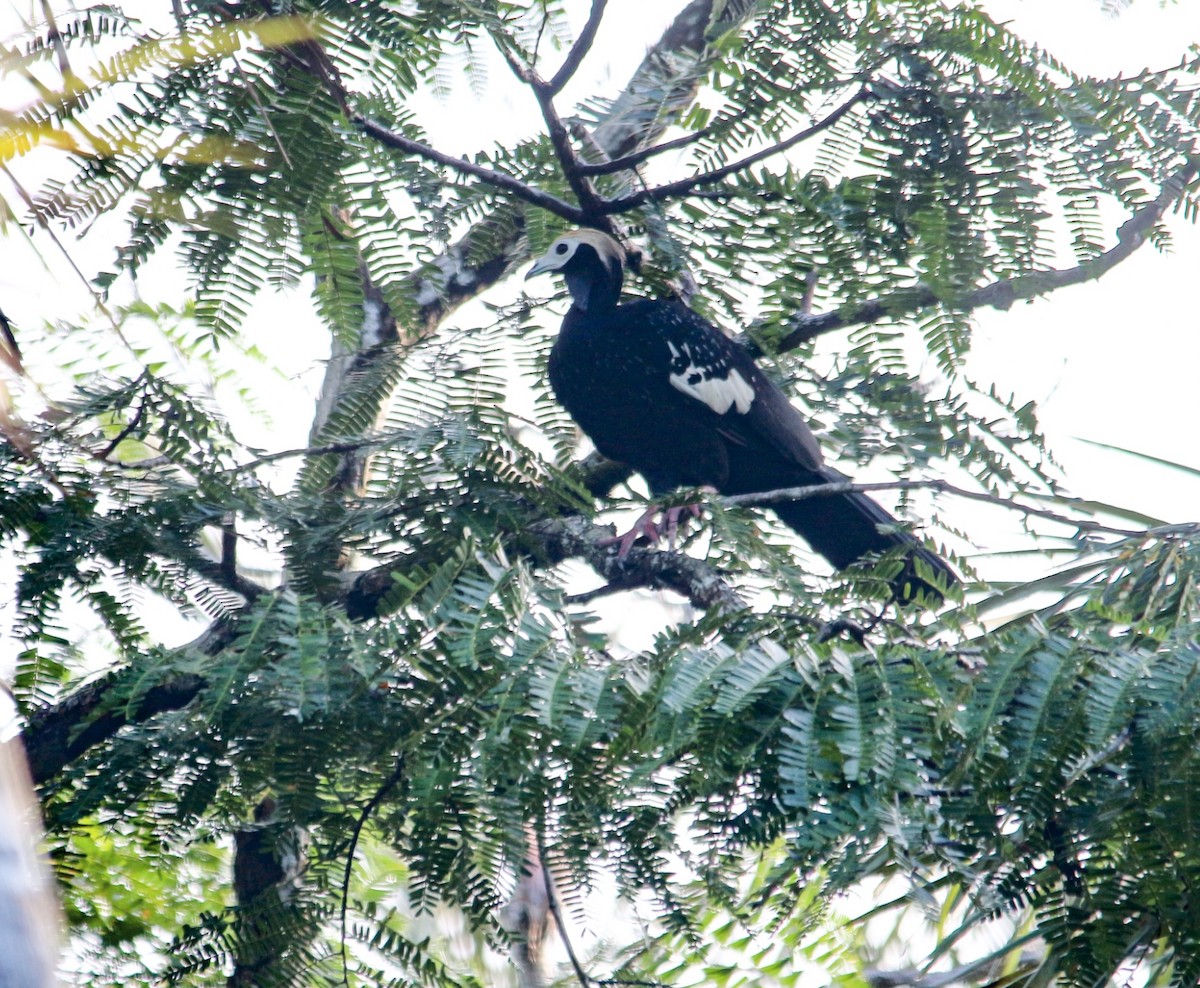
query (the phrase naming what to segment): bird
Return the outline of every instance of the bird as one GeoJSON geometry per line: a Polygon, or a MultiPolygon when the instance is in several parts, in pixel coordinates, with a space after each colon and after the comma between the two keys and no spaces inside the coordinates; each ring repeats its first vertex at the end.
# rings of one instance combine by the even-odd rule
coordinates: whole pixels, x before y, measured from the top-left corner
{"type": "MultiPolygon", "coordinates": [[[[725,495],[755,494],[788,488],[847,482],[848,476],[825,464],[816,436],[799,411],[756,363],[748,351],[677,298],[621,300],[626,252],[611,235],[588,227],[559,235],[530,269],[525,279],[551,273],[563,276],[572,300],[549,356],[548,375],[553,394],[602,455],[627,465],[643,476],[654,499],[680,488],[704,488],[725,495]]],[[[907,562],[891,584],[897,600],[937,603],[958,578],[947,563],[898,526],[897,520],[866,494],[851,492],[773,503],[769,509],[839,571],[891,550],[903,550],[907,562]]],[[[657,508],[654,504],[619,542],[622,556],[642,534],[658,541],[657,508]]],[[[681,510],[664,515],[667,532],[673,536],[681,510]]]]}

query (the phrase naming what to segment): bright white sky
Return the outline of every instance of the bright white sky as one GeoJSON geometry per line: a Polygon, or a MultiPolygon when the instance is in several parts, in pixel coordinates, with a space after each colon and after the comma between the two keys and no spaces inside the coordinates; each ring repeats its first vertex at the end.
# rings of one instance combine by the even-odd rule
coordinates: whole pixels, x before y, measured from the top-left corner
{"type": "MultiPolygon", "coordinates": [[[[1074,494],[1141,509],[1173,522],[1200,518],[1200,482],[1123,456],[1100,452],[1072,440],[1079,438],[1101,441],[1200,468],[1200,441],[1197,437],[1200,398],[1194,374],[1200,365],[1200,338],[1194,288],[1200,269],[1200,230],[1178,214],[1168,219],[1175,242],[1173,254],[1161,254],[1148,245],[1099,281],[1064,290],[1008,312],[981,311],[973,367],[980,377],[990,372],[1003,388],[1039,402],[1042,420],[1074,494]]],[[[1134,73],[1175,63],[1190,45],[1200,44],[1200,5],[1186,2],[1163,7],[1152,0],[1139,0],[1118,17],[1104,15],[1093,0],[1057,0],[1053,3],[993,0],[987,6],[1023,36],[1037,40],[1072,69],[1091,74],[1134,73]]]]}

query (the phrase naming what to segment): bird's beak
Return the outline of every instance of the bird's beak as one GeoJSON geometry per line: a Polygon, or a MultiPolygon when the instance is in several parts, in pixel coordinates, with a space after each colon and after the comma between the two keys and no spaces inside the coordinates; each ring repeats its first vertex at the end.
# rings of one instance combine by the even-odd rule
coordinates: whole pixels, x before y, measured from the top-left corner
{"type": "Polygon", "coordinates": [[[548,255],[543,255],[534,263],[525,276],[525,281],[533,277],[554,270],[552,266],[553,258],[548,255]]]}

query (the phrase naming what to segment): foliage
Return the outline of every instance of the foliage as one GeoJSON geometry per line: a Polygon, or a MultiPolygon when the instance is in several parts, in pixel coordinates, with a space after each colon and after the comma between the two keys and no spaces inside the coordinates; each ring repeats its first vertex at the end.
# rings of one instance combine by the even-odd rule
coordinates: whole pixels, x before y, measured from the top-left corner
{"type": "MultiPolygon", "coordinates": [[[[26,219],[44,230],[113,237],[95,290],[117,296],[173,254],[194,303],[109,305],[21,338],[30,368],[54,366],[45,415],[10,429],[0,450],[0,533],[15,565],[20,658],[11,683],[37,774],[78,961],[92,983],[479,984],[504,979],[513,937],[498,918],[537,845],[570,919],[614,881],[622,904],[650,919],[640,937],[605,923],[586,963],[610,983],[794,984],[814,971],[854,984],[880,956],[867,923],[888,912],[923,911],[928,936],[906,958],[958,965],[974,980],[1097,985],[1138,973],[1150,983],[1193,983],[1200,974],[1200,818],[1192,814],[1200,714],[1200,549],[1195,526],[1166,526],[1064,498],[1032,408],[966,379],[972,290],[1034,274],[1056,288],[1056,263],[1103,264],[1111,207],[1147,218],[1152,241],[1166,237],[1150,207],[1168,191],[1195,217],[1193,142],[1200,117],[1190,57],[1173,70],[1105,80],[1079,77],[972,6],[920,0],[698,4],[702,31],[675,24],[623,93],[588,93],[557,137],[555,117],[467,160],[429,144],[415,105],[423,91],[506,85],[500,48],[536,95],[573,54],[568,3],[302,2],[283,6],[183,0],[172,23],[137,22],[109,4],[81,8],[30,31],[2,68],[36,85],[0,147],[5,161],[65,151],[69,164],[30,195],[26,219]],[[882,608],[871,569],[831,578],[765,517],[720,506],[686,550],[750,606],[691,611],[636,650],[614,644],[564,558],[597,559],[586,538],[566,551],[546,533],[594,514],[594,475],[573,464],[575,434],[543,383],[549,335],[527,299],[446,318],[561,231],[568,217],[531,199],[533,189],[648,245],[636,292],[696,280],[698,309],[751,330],[772,371],[850,462],[910,478],[951,471],[981,497],[1019,505],[1031,530],[1066,552],[1066,564],[1020,587],[979,585],[932,621],[882,608]],[[303,286],[335,350],[307,450],[256,449],[242,423],[266,415],[247,334],[257,299],[303,286]],[[301,846],[305,873],[235,903],[228,850],[260,835],[276,857],[301,846]],[[884,308],[818,340],[789,341],[809,289],[819,312],[884,308]],[[652,149],[670,126],[683,156],[606,172],[602,160],[652,149]],[[841,915],[843,897],[877,881],[899,897],[858,917],[841,915]],[[451,906],[473,940],[463,952],[428,917],[451,906]],[[1015,924],[1004,947],[984,950],[974,932],[999,916],[1015,924]],[[189,630],[168,640],[153,615],[166,608],[189,630]],[[740,164],[811,126],[808,141],[740,164]],[[938,368],[933,382],[914,371],[914,350],[938,368]],[[401,154],[364,121],[418,149],[401,154]]],[[[912,498],[955,536],[955,500],[912,498]]],[[[631,570],[612,592],[650,584],[631,570]]]]}

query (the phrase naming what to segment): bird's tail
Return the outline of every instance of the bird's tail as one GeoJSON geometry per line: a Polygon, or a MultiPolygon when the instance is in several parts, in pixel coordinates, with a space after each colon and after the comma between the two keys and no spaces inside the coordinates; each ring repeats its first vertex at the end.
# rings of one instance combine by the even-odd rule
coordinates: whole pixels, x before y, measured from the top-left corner
{"type": "MultiPolygon", "coordinates": [[[[940,603],[946,589],[959,583],[959,578],[945,561],[927,549],[910,533],[895,529],[898,521],[882,507],[864,493],[852,493],[815,497],[772,505],[777,516],[806,540],[812,548],[838,569],[844,569],[870,556],[903,549],[906,557],[903,569],[891,582],[896,595],[903,600],[914,600],[920,593],[931,603],[940,603]]],[[[830,468],[824,468],[821,479],[828,483],[842,482],[849,478],[830,468]]]]}

